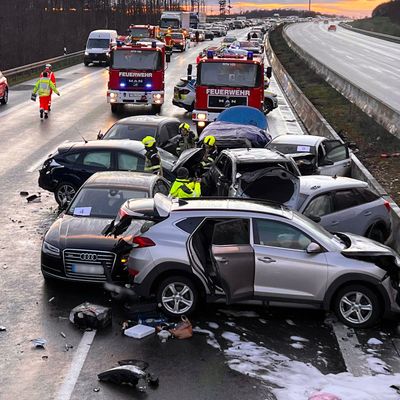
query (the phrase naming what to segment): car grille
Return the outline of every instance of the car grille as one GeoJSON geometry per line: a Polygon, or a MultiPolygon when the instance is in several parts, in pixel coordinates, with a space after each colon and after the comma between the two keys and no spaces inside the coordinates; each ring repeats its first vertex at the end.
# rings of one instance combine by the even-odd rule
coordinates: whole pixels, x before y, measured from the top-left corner
{"type": "Polygon", "coordinates": [[[242,105],[246,106],[247,104],[247,97],[237,96],[233,97],[225,96],[209,96],[208,99],[208,107],[210,108],[214,108],[223,109],[228,108],[234,106],[242,105]]]}
{"type": "Polygon", "coordinates": [[[65,275],[71,278],[84,280],[97,281],[105,281],[106,277],[102,268],[104,262],[106,267],[111,273],[114,265],[116,254],[111,252],[88,250],[81,250],[67,249],[63,251],[64,259],[65,275]]]}

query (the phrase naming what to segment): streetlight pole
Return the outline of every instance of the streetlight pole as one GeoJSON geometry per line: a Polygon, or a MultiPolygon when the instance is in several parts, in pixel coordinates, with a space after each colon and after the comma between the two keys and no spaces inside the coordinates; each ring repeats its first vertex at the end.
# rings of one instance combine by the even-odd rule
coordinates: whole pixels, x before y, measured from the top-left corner
{"type": "Polygon", "coordinates": [[[309,11],[311,11],[311,0],[309,0],[309,11]]]}

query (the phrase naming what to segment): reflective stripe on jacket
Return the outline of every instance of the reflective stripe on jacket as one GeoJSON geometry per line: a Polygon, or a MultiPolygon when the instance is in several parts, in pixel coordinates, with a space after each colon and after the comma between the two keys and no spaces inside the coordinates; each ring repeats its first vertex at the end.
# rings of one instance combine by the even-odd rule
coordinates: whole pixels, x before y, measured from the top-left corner
{"type": "Polygon", "coordinates": [[[173,197],[180,198],[186,198],[201,197],[201,187],[200,182],[194,182],[187,179],[181,179],[177,178],[174,182],[172,186],[169,194],[173,197]]]}
{"type": "Polygon", "coordinates": [[[38,93],[39,97],[45,96],[49,96],[52,90],[57,94],[59,93],[56,87],[51,81],[49,78],[40,78],[36,83],[34,88],[33,91],[34,94],[38,93]]]}

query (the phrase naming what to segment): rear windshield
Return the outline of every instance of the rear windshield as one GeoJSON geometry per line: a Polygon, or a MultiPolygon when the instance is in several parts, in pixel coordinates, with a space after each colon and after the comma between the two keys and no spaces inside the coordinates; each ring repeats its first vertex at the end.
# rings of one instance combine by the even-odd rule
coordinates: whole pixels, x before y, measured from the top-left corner
{"type": "Polygon", "coordinates": [[[316,150],[315,146],[310,146],[294,144],[274,143],[273,142],[268,145],[269,150],[270,149],[276,150],[278,151],[285,154],[306,153],[316,154],[316,150]]]}
{"type": "Polygon", "coordinates": [[[67,214],[71,215],[102,218],[115,218],[122,204],[127,200],[134,198],[143,198],[148,197],[148,193],[144,191],[112,188],[83,188],[73,200],[68,210],[67,214]]]}
{"type": "Polygon", "coordinates": [[[87,48],[91,49],[96,48],[100,48],[105,49],[109,48],[110,44],[110,43],[109,39],[95,39],[89,38],[87,44],[87,48]]]}
{"type": "Polygon", "coordinates": [[[162,68],[162,63],[161,52],[157,51],[141,50],[118,50],[113,52],[112,59],[112,67],[116,69],[151,70],[158,70],[162,68]]]}
{"type": "Polygon", "coordinates": [[[136,125],[120,124],[116,124],[111,127],[105,135],[103,139],[118,139],[116,140],[124,139],[128,139],[141,141],[144,137],[149,136],[155,136],[157,128],[147,125],[136,125]]]}
{"type": "Polygon", "coordinates": [[[167,28],[171,27],[173,29],[179,29],[180,27],[180,22],[178,19],[162,18],[160,22],[160,27],[163,28],[167,28]]]}

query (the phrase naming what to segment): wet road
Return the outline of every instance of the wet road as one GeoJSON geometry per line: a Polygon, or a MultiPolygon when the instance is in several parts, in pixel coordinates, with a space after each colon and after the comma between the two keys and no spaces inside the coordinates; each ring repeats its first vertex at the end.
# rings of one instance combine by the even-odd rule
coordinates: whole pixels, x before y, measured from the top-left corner
{"type": "Polygon", "coordinates": [[[384,102],[395,110],[400,111],[400,72],[399,68],[400,54],[400,44],[379,39],[360,34],[337,26],[337,32],[327,32],[328,24],[302,23],[291,25],[287,30],[289,37],[302,48],[321,62],[364,90],[384,102]]]}
{"type": "MultiPolygon", "coordinates": [[[[332,327],[325,323],[325,315],[319,312],[245,307],[234,307],[235,315],[224,314],[217,306],[208,306],[193,317],[194,324],[211,332],[207,334],[196,333],[192,340],[171,340],[162,345],[155,336],[137,342],[121,335],[121,323],[126,317],[101,289],[94,289],[87,286],[49,285],[44,283],[40,270],[40,248],[42,236],[56,216],[56,204],[51,194],[42,192],[41,203],[29,203],[18,194],[22,190],[34,193],[40,190],[37,185],[38,169],[45,158],[64,140],[94,139],[98,131],[107,129],[117,118],[111,113],[105,98],[107,71],[99,67],[89,68],[79,65],[57,73],[61,97],[54,100],[52,115],[48,121],[39,121],[38,106],[29,100],[32,82],[28,82],[11,89],[9,106],[0,108],[0,136],[3,144],[0,150],[0,202],[0,219],[3,233],[0,237],[0,324],[8,329],[0,334],[0,400],[123,399],[141,398],[169,400],[184,397],[199,399],[278,399],[275,389],[283,384],[276,376],[273,381],[267,379],[269,365],[282,358],[311,364],[323,373],[339,373],[346,370],[332,327]],[[160,377],[160,389],[143,394],[133,389],[101,384],[97,381],[97,373],[114,366],[119,359],[142,358],[150,363],[150,369],[160,377]],[[70,309],[84,301],[113,306],[113,327],[97,333],[84,333],[74,327],[68,320],[70,309]],[[237,346],[244,346],[240,342],[253,343],[250,354],[254,355],[250,363],[246,354],[237,354],[237,346]],[[34,350],[30,340],[44,337],[48,342],[45,350],[34,350]],[[73,345],[67,352],[66,345],[73,345]]],[[[189,122],[190,116],[171,104],[172,88],[179,77],[185,73],[187,62],[193,62],[199,49],[208,46],[207,42],[183,54],[175,53],[167,71],[167,95],[162,114],[176,116],[189,122]]],[[[271,134],[302,133],[276,84],[272,81],[270,89],[278,91],[281,106],[269,115],[271,134]]],[[[385,342],[385,359],[389,365],[396,366],[393,343],[397,340],[395,326],[389,323],[379,330],[367,331],[363,345],[371,337],[378,337],[385,342]]],[[[313,381],[312,387],[305,387],[304,391],[315,390],[313,381]]],[[[147,112],[135,109],[135,113],[147,112]]]]}

